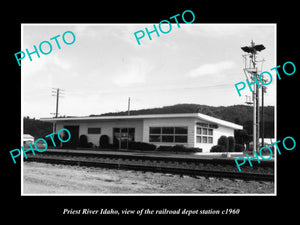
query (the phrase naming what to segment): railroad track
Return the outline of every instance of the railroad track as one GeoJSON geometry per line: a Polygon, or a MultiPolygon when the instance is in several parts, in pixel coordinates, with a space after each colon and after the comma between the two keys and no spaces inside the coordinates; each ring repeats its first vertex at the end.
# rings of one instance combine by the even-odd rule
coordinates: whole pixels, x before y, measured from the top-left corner
{"type": "Polygon", "coordinates": [[[248,168],[245,165],[245,170],[239,173],[233,160],[223,159],[208,159],[210,158],[203,159],[188,157],[187,158],[181,157],[168,157],[160,155],[142,155],[128,154],[124,155],[112,154],[103,154],[79,152],[54,152],[48,151],[41,154],[36,154],[35,156],[29,153],[27,159],[24,158],[24,161],[31,161],[56,164],[72,165],[92,167],[99,167],[119,169],[126,169],[144,171],[160,172],[169,173],[191,175],[195,175],[211,177],[217,177],[237,179],[250,180],[274,181],[273,163],[263,164],[258,164],[248,168]]]}

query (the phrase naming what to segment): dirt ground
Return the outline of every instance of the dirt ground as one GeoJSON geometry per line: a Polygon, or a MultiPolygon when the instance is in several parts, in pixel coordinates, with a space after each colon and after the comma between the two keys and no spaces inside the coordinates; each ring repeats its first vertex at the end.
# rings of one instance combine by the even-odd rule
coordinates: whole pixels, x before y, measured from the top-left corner
{"type": "Polygon", "coordinates": [[[274,183],[261,181],[245,181],[237,179],[215,178],[207,178],[200,176],[192,176],[147,172],[127,170],[121,170],[90,167],[85,167],[62,165],[57,165],[33,162],[24,162],[23,167],[23,193],[26,194],[246,194],[250,193],[259,194],[274,194],[274,183]]]}

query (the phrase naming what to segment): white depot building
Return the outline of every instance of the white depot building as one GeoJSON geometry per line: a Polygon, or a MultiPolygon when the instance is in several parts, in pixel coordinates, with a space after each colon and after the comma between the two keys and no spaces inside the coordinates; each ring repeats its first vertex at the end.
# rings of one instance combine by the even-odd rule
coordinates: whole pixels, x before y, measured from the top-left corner
{"type": "Polygon", "coordinates": [[[94,145],[99,146],[99,140],[101,135],[108,135],[110,144],[113,144],[114,140],[118,140],[120,149],[126,149],[128,141],[152,143],[158,146],[162,146],[183,145],[187,147],[196,147],[201,148],[203,152],[209,152],[212,146],[216,145],[219,137],[223,135],[228,136],[234,136],[234,130],[239,129],[243,129],[243,126],[209,116],[199,113],[184,113],[180,114],[157,114],[141,115],[119,116],[101,116],[79,117],[74,117],[42,118],[41,121],[49,121],[54,123],[56,128],[55,133],[62,128],[68,129],[71,133],[72,147],[78,143],[78,140],[81,135],[86,135],[89,142],[93,143],[94,145]]]}

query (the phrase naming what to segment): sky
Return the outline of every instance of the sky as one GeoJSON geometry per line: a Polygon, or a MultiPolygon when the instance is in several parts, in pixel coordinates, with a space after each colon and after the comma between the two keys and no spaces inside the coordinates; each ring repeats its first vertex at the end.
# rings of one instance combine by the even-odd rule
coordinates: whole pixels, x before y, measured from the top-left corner
{"type": "MultiPolygon", "coordinates": [[[[47,55],[40,54],[40,58],[35,54],[31,54],[32,62],[27,56],[21,61],[22,93],[22,115],[38,118],[52,117],[56,106],[56,97],[51,95],[54,87],[62,89],[58,112],[62,116],[85,116],[110,112],[117,112],[127,110],[128,97],[132,98],[130,108],[134,110],[172,105],[183,103],[190,103],[214,106],[226,106],[238,104],[245,104],[246,95],[252,95],[248,88],[241,92],[241,97],[237,94],[234,84],[245,80],[243,54],[241,47],[250,45],[251,39],[257,44],[262,44],[267,48],[258,54],[258,60],[265,60],[261,71],[268,71],[275,77],[275,72],[269,70],[276,66],[276,26],[272,24],[202,24],[198,23],[186,24],[182,22],[179,29],[176,24],[172,22],[172,30],[166,34],[159,32],[159,38],[154,31],[151,35],[152,41],[146,36],[140,40],[141,46],[137,43],[134,33],[147,27],[151,32],[154,24],[22,24],[22,38],[21,51],[34,52],[34,45],[38,48],[41,42],[48,41],[52,44],[52,52],[47,55]],[[62,35],[67,31],[72,31],[76,38],[74,44],[68,45],[63,42],[62,35]],[[55,40],[49,40],[57,35],[61,50],[57,46],[55,40]]],[[[265,95],[265,105],[276,105],[276,79],[272,80],[265,95]]],[[[67,33],[65,37],[67,42],[72,41],[72,36],[67,33]]],[[[48,52],[47,44],[43,44],[43,51],[48,52]]],[[[166,26],[162,30],[168,30],[166,26]]]]}

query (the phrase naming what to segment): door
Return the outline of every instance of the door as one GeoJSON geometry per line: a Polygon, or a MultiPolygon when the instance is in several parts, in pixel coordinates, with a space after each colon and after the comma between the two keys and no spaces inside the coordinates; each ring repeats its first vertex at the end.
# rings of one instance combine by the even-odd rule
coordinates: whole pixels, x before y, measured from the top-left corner
{"type": "Polygon", "coordinates": [[[64,128],[68,129],[71,134],[71,139],[67,142],[61,144],[63,144],[63,148],[74,148],[78,147],[79,141],[79,126],[64,126],[64,128]]]}
{"type": "Polygon", "coordinates": [[[113,135],[114,145],[120,149],[128,149],[128,144],[133,141],[134,141],[135,132],[135,128],[114,128],[113,131],[113,135]]]}

